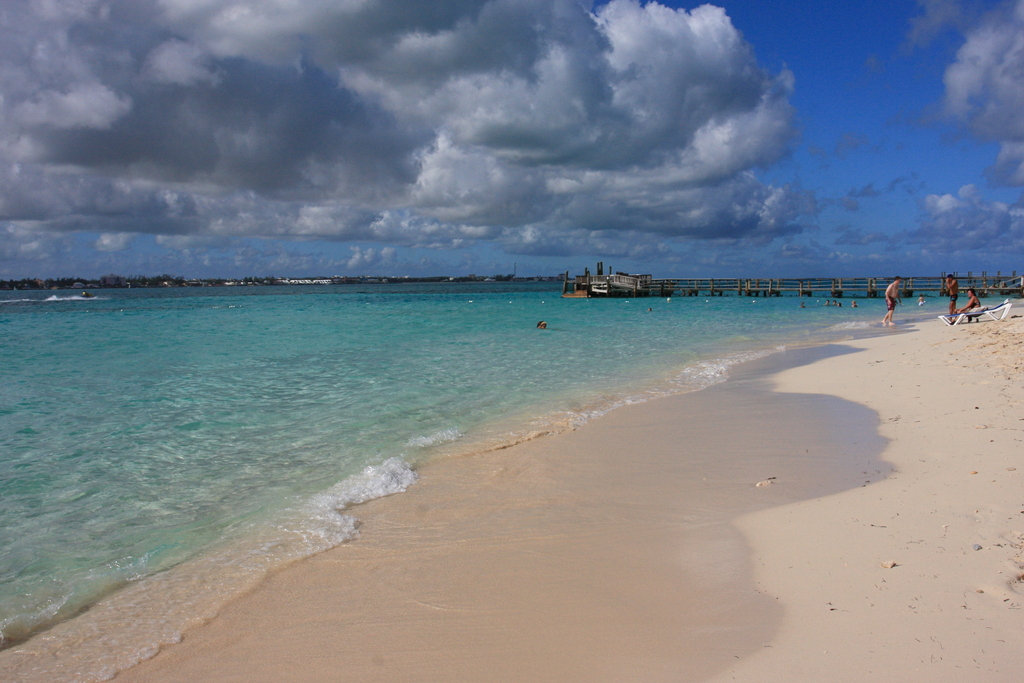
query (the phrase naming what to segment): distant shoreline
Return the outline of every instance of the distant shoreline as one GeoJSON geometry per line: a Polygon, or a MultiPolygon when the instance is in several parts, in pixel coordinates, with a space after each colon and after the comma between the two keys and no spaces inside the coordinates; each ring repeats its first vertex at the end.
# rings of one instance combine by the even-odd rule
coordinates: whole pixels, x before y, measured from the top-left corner
{"type": "Polygon", "coordinates": [[[520,284],[538,282],[558,283],[562,281],[561,276],[514,277],[510,276],[436,276],[428,277],[384,276],[285,278],[271,277],[221,278],[184,278],[164,275],[144,278],[125,278],[118,276],[123,281],[119,284],[103,284],[100,279],[55,278],[46,279],[26,278],[14,280],[0,280],[0,291],[66,290],[71,289],[128,289],[135,288],[244,286],[301,286],[334,285],[397,284],[495,283],[499,282],[520,284]]]}

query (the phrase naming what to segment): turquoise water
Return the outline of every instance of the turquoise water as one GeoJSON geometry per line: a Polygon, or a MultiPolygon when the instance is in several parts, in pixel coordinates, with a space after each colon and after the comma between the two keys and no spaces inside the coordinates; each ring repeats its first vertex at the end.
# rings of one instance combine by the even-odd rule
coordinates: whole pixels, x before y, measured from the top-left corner
{"type": "MultiPolygon", "coordinates": [[[[0,337],[3,347],[0,389],[0,633],[9,644],[71,617],[117,590],[136,583],[160,591],[154,577],[171,568],[244,564],[227,579],[202,578],[216,596],[228,595],[240,575],[257,576],[279,563],[321,551],[358,535],[352,505],[414,485],[416,464],[426,458],[489,448],[540,433],[570,428],[621,403],[703,386],[721,378],[732,363],[792,342],[832,339],[881,319],[884,305],[862,301],[862,308],[800,307],[797,299],[702,298],[562,300],[558,283],[476,284],[101,290],[91,300],[66,292],[0,292],[0,337]]],[[[182,625],[199,605],[177,606],[182,625]]]]}

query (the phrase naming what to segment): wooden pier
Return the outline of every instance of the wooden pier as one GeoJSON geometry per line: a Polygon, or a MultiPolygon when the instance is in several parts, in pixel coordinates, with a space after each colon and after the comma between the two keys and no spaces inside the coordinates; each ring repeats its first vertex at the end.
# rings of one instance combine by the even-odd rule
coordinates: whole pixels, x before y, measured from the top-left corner
{"type": "Polygon", "coordinates": [[[597,265],[597,274],[591,274],[589,268],[585,268],[585,274],[576,276],[571,282],[567,270],[563,282],[563,297],[574,298],[613,297],[639,297],[652,295],[652,290],[661,290],[652,284],[652,275],[633,275],[621,272],[604,274],[604,263],[600,261],[597,265]]]}
{"type": "MultiPolygon", "coordinates": [[[[810,278],[654,278],[650,275],[633,275],[625,273],[604,273],[603,263],[597,263],[597,274],[591,274],[589,269],[571,280],[566,270],[562,296],[588,298],[598,297],[695,296],[724,296],[769,297],[786,295],[835,298],[854,297],[874,298],[882,296],[892,277],[810,278]]],[[[1016,295],[1024,297],[1024,278],[1015,271],[1009,274],[984,272],[953,273],[963,294],[973,286],[979,297],[1016,295]]],[[[938,276],[909,277],[902,280],[901,297],[905,298],[926,293],[937,296],[948,296],[944,273],[938,276]]]]}

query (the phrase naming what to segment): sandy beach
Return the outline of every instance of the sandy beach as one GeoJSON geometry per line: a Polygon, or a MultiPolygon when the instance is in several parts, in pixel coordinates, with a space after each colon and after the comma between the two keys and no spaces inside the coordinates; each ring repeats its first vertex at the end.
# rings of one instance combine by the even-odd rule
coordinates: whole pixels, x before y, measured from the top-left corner
{"type": "Polygon", "coordinates": [[[620,408],[576,430],[485,454],[437,462],[421,469],[421,481],[406,493],[359,506],[362,538],[276,573],[253,594],[234,603],[208,625],[188,633],[184,641],[117,678],[128,681],[340,680],[495,681],[672,681],[704,679],[771,640],[782,615],[776,600],[750,591],[749,547],[730,521],[745,512],[846,489],[881,473],[873,413],[845,400],[809,394],[774,395],[767,379],[775,369],[846,351],[825,346],[773,355],[734,371],[733,379],[703,391],[620,408]],[[816,425],[835,422],[836,430],[820,431],[816,425]],[[834,416],[847,418],[846,429],[834,416]]]}
{"type": "Polygon", "coordinates": [[[879,415],[879,433],[890,442],[883,454],[893,472],[884,480],[839,494],[765,510],[737,521],[753,548],[755,591],[778,598],[784,612],[778,633],[755,655],[737,663],[713,681],[865,681],[877,679],[919,681],[1017,681],[1024,666],[1024,424],[1024,381],[1024,321],[1018,316],[1005,322],[946,327],[936,322],[923,322],[911,334],[850,342],[862,352],[783,372],[776,379],[780,392],[820,390],[872,407],[879,415]]]}
{"type": "MultiPolygon", "coordinates": [[[[1021,417],[1024,324],[1020,319],[948,328],[937,321],[901,326],[899,332],[820,347],[790,350],[735,368],[729,381],[702,391],[620,408],[576,430],[481,455],[436,462],[421,468],[421,481],[404,494],[374,501],[352,510],[362,520],[361,538],[280,571],[173,646],[117,676],[117,681],[161,683],[175,681],[760,681],[829,680],[1016,681],[1024,659],[1020,579],[1024,569],[1024,503],[1021,417]]],[[[10,664],[32,642],[3,654],[10,664]]]]}

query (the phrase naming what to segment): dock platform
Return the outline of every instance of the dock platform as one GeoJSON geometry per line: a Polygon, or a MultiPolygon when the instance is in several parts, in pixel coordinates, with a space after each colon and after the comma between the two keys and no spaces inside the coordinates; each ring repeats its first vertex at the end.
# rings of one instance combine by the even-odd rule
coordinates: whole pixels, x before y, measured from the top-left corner
{"type": "MultiPolygon", "coordinates": [[[[794,296],[840,298],[849,297],[877,298],[882,296],[892,277],[808,278],[655,278],[650,275],[635,275],[624,273],[604,273],[603,263],[598,263],[596,274],[591,274],[589,268],[571,280],[566,270],[563,287],[563,297],[572,298],[616,297],[725,296],[768,297],[789,295],[794,296]]],[[[983,272],[951,273],[958,281],[961,293],[973,287],[980,298],[1011,295],[1024,296],[1024,276],[1019,276],[1016,270],[1009,274],[983,272]]],[[[948,296],[945,283],[946,273],[936,276],[906,277],[902,282],[901,297],[905,298],[922,294],[948,296]]]]}

